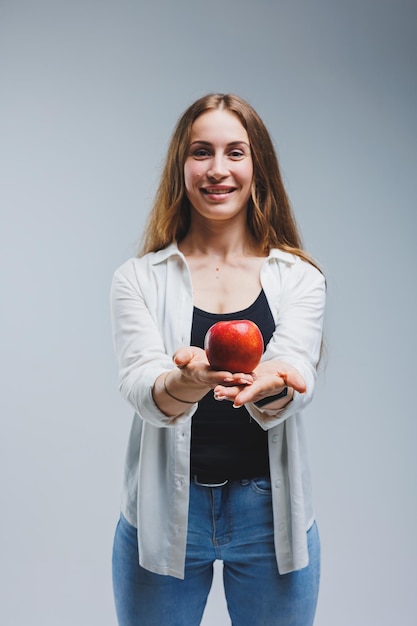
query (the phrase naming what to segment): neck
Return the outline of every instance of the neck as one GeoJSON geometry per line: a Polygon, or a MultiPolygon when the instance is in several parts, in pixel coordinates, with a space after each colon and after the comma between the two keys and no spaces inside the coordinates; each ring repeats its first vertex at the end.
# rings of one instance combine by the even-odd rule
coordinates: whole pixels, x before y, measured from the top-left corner
{"type": "Polygon", "coordinates": [[[246,224],[228,223],[224,221],[214,222],[211,221],[197,224],[192,223],[188,232],[184,239],[180,242],[179,247],[185,255],[210,256],[223,260],[233,257],[242,256],[263,256],[259,250],[259,247],[248,230],[246,224]]]}

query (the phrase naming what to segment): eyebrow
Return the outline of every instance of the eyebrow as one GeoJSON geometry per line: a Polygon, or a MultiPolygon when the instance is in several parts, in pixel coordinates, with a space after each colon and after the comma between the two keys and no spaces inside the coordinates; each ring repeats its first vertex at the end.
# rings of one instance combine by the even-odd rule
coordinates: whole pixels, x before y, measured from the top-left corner
{"type": "MultiPolygon", "coordinates": [[[[233,141],[228,143],[226,147],[231,147],[235,146],[244,145],[248,147],[249,149],[249,145],[246,141],[240,140],[238,141],[233,141]]],[[[190,143],[190,147],[196,144],[207,146],[211,146],[212,144],[213,143],[203,140],[196,140],[190,143]]]]}

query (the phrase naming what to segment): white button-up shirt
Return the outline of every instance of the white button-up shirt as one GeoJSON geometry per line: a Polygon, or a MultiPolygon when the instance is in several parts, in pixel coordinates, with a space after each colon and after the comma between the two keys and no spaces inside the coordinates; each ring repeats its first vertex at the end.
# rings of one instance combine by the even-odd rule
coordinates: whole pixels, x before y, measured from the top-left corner
{"type": "MultiPolygon", "coordinates": [[[[126,519],[138,529],[140,565],[155,573],[183,578],[187,533],[189,493],[191,421],[198,404],[192,405],[181,415],[173,420],[160,411],[152,399],[152,387],[159,374],[173,369],[172,355],[179,348],[189,344],[193,314],[193,302],[191,276],[186,260],[174,243],[163,250],[127,261],[114,274],[111,292],[113,335],[120,374],[119,391],[135,410],[126,456],[121,508],[126,519]]],[[[253,403],[246,406],[250,414],[268,434],[277,563],[281,574],[306,567],[308,556],[306,532],[314,520],[311,489],[301,411],[312,399],[321,344],[325,297],[325,279],[317,269],[297,256],[274,248],[263,263],[260,279],[276,324],[276,329],[263,355],[263,360],[278,359],[296,367],[306,381],[307,391],[303,394],[295,393],[292,401],[280,411],[259,409],[253,403]]]]}

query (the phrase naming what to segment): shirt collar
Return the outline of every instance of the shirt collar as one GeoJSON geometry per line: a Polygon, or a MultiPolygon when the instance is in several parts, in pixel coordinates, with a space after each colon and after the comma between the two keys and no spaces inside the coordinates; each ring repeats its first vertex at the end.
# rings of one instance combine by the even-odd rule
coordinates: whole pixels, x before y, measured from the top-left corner
{"type": "Polygon", "coordinates": [[[282,250],[278,248],[275,248],[271,249],[269,254],[268,259],[276,259],[284,262],[288,264],[294,264],[296,261],[296,255],[282,250]]]}
{"type": "MultiPolygon", "coordinates": [[[[152,263],[154,265],[158,264],[173,256],[178,256],[184,260],[185,260],[183,255],[181,251],[180,251],[176,242],[173,242],[166,247],[154,253],[152,263]]],[[[296,255],[282,250],[278,248],[271,249],[267,260],[276,259],[284,262],[290,264],[294,264],[296,260],[296,255]]]]}
{"type": "Polygon", "coordinates": [[[174,256],[178,256],[183,259],[185,258],[179,249],[176,242],[173,242],[166,247],[154,253],[151,262],[154,266],[166,260],[170,257],[174,256]]]}

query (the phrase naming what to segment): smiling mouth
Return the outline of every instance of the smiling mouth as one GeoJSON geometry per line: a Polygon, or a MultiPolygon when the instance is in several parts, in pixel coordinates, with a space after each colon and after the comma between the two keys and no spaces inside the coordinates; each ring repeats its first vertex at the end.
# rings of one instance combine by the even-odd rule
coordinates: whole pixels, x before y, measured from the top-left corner
{"type": "Polygon", "coordinates": [[[225,195],[231,193],[236,189],[232,187],[213,188],[207,187],[209,188],[202,188],[201,192],[207,195],[225,195]]]}

